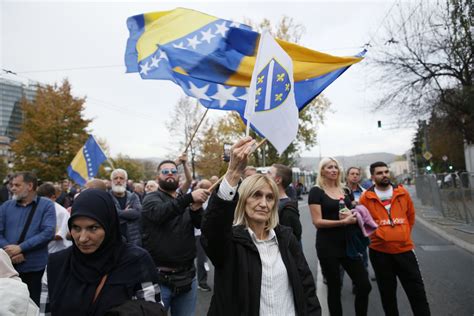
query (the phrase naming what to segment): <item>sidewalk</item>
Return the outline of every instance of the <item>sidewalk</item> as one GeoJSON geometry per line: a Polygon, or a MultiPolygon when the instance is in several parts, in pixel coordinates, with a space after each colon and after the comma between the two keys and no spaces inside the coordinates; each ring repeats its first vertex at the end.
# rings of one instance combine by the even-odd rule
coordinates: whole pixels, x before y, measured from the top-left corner
{"type": "Polygon", "coordinates": [[[449,241],[461,248],[473,254],[474,254],[474,228],[473,224],[470,225],[456,220],[445,218],[430,206],[426,206],[422,205],[420,200],[417,198],[414,186],[407,186],[415,206],[416,214],[416,222],[422,225],[449,241]]]}

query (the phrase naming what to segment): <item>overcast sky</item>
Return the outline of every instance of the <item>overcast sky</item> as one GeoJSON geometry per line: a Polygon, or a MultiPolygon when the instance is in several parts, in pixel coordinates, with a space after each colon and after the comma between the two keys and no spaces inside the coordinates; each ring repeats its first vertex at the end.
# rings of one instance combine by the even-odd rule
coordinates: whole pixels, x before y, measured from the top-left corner
{"type": "MultiPolygon", "coordinates": [[[[0,0],[1,36],[1,68],[10,70],[18,74],[17,78],[28,78],[45,83],[59,82],[66,77],[72,85],[74,95],[80,97],[87,96],[85,116],[94,120],[90,126],[94,135],[106,140],[110,148],[112,156],[121,153],[134,157],[165,157],[174,143],[164,123],[170,118],[174,105],[183,94],[178,86],[166,81],[142,80],[138,74],[126,74],[123,59],[128,32],[125,24],[127,17],[145,12],[169,10],[178,7],[187,7],[230,20],[243,21],[245,17],[257,22],[266,17],[275,23],[284,15],[291,17],[306,28],[300,44],[312,49],[340,56],[356,55],[374,34],[378,36],[383,30],[379,27],[395,1],[308,1],[209,2],[196,1],[180,2],[162,1],[132,2],[120,1],[96,2],[75,1],[10,1],[0,0]]],[[[331,156],[378,152],[402,154],[409,149],[414,130],[409,128],[392,128],[397,125],[397,118],[394,114],[377,113],[372,110],[373,101],[384,91],[378,91],[369,78],[370,68],[370,49],[364,62],[353,66],[323,92],[333,105],[319,131],[318,138],[319,145],[302,153],[302,156],[331,156]],[[377,129],[377,120],[382,120],[383,130],[377,129]]],[[[220,113],[212,113],[212,117],[218,117],[220,113]]]]}

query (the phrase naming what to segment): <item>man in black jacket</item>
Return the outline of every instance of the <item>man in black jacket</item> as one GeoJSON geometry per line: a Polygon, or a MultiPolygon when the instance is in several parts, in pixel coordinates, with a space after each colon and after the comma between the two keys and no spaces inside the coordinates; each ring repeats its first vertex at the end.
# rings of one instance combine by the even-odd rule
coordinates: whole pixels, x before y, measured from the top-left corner
{"type": "MultiPolygon", "coordinates": [[[[143,247],[148,250],[156,265],[160,276],[160,284],[162,299],[166,310],[171,309],[171,315],[193,315],[195,310],[197,282],[195,276],[194,260],[196,256],[196,251],[194,233],[194,228],[200,228],[202,213],[202,205],[207,199],[209,195],[209,190],[198,189],[190,193],[184,193],[184,189],[177,192],[179,184],[177,166],[176,161],[166,160],[159,163],[157,180],[159,185],[158,191],[148,193],[145,197],[143,202],[142,219],[143,247]]],[[[185,158],[180,160],[186,172],[187,167],[185,158]]]]}
{"type": "Polygon", "coordinates": [[[267,174],[274,180],[277,185],[279,192],[279,224],[292,228],[294,234],[297,240],[301,243],[302,228],[299,217],[298,202],[293,200],[288,197],[286,193],[286,189],[292,181],[292,169],[289,167],[282,164],[273,164],[269,170],[267,174]]]}

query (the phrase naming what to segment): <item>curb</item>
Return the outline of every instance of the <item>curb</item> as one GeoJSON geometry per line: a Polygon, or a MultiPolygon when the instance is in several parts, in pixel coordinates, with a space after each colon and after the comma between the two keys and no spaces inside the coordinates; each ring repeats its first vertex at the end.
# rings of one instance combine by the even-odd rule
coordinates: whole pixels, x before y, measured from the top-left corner
{"type": "Polygon", "coordinates": [[[472,254],[474,254],[474,245],[463,240],[448,233],[434,225],[430,223],[426,220],[422,218],[421,219],[421,215],[416,217],[416,222],[421,224],[428,229],[436,233],[445,239],[451,242],[461,248],[471,253],[472,254]]]}

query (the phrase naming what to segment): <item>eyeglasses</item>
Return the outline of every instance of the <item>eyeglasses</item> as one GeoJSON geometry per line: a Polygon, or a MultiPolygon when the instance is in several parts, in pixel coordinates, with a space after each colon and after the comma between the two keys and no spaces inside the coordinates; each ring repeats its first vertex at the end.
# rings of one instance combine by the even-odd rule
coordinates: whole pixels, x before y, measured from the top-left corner
{"type": "Polygon", "coordinates": [[[162,175],[175,174],[177,174],[177,169],[173,168],[174,169],[162,169],[161,172],[162,175]]]}

